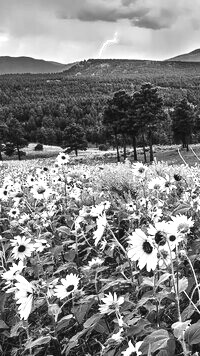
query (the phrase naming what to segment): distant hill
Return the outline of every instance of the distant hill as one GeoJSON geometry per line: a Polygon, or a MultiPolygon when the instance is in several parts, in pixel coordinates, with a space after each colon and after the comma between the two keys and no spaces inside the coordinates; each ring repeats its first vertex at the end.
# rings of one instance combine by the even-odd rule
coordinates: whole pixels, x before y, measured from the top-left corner
{"type": "Polygon", "coordinates": [[[47,61],[39,59],[35,59],[30,57],[16,57],[4,56],[0,56],[0,75],[5,74],[15,74],[20,73],[18,74],[27,73],[54,73],[61,72],[69,68],[74,64],[63,64],[55,62],[47,61]]]}
{"type": "Polygon", "coordinates": [[[167,60],[168,61],[174,61],[191,62],[200,62],[200,49],[197,49],[193,51],[188,53],[176,56],[167,60]]]}
{"type": "Polygon", "coordinates": [[[113,78],[130,78],[136,79],[140,84],[143,80],[152,82],[157,78],[166,77],[170,78],[174,81],[176,76],[178,78],[183,77],[200,76],[200,62],[195,62],[163,61],[141,60],[115,59],[88,59],[74,64],[67,70],[63,72],[64,75],[72,77],[81,78],[85,77],[96,78],[100,78],[108,80],[112,77],[113,78]]]}

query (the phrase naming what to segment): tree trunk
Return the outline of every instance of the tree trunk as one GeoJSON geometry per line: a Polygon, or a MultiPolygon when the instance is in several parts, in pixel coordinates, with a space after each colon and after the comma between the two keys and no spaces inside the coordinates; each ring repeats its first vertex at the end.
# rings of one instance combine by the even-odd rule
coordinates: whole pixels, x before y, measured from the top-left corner
{"type": "Polygon", "coordinates": [[[75,149],[75,155],[78,156],[78,149],[75,149]]]}
{"type": "Polygon", "coordinates": [[[134,134],[132,138],[134,153],[134,161],[137,161],[137,148],[136,141],[136,137],[134,134]]]}
{"type": "Polygon", "coordinates": [[[154,159],[153,152],[153,142],[151,141],[153,141],[152,137],[152,133],[150,130],[149,135],[149,141],[150,155],[150,161],[151,163],[154,159]]]}
{"type": "Polygon", "coordinates": [[[117,137],[117,135],[115,135],[115,139],[117,152],[117,162],[120,162],[120,160],[119,147],[117,137]]]}
{"type": "Polygon", "coordinates": [[[145,143],[144,134],[142,134],[143,148],[144,160],[146,164],[147,160],[145,148],[145,143]]]}
{"type": "Polygon", "coordinates": [[[0,160],[3,161],[2,152],[0,150],[0,160]]]}
{"type": "Polygon", "coordinates": [[[18,156],[18,160],[21,160],[20,151],[18,144],[17,146],[17,150],[18,156]]]}
{"type": "Polygon", "coordinates": [[[126,147],[126,140],[124,136],[123,139],[123,145],[124,157],[124,161],[125,161],[127,156],[126,147]]]}

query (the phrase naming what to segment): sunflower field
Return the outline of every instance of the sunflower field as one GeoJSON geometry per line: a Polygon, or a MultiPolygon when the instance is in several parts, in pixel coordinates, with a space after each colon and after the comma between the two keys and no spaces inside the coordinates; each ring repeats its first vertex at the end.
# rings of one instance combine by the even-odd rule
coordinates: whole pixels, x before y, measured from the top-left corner
{"type": "Polygon", "coordinates": [[[148,166],[141,163],[96,164],[88,165],[74,163],[68,155],[60,153],[55,160],[42,160],[0,163],[0,355],[5,356],[93,356],[136,356],[140,355],[155,356],[200,355],[200,167],[183,165],[178,166],[155,162],[148,166]]]}

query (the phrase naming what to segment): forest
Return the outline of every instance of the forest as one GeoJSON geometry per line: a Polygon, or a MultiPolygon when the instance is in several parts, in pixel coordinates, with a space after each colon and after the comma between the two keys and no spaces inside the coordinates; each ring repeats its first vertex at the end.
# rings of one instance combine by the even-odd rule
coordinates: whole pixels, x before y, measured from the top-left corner
{"type": "MultiPolygon", "coordinates": [[[[164,117],[154,128],[154,143],[161,144],[170,144],[180,141],[180,135],[174,134],[172,113],[176,105],[184,99],[194,108],[195,120],[192,125],[193,128],[188,142],[199,142],[198,126],[200,93],[199,94],[200,78],[200,63],[194,63],[141,61],[115,60],[92,60],[84,61],[77,63],[67,71],[54,74],[32,74],[4,75],[0,76],[0,136],[1,144],[12,141],[11,134],[7,136],[9,125],[20,131],[23,138],[21,146],[26,142],[32,142],[58,145],[62,147],[68,146],[68,140],[72,132],[68,129],[72,126],[84,136],[84,147],[88,143],[99,145],[103,144],[116,146],[116,142],[112,131],[105,125],[104,114],[109,101],[118,92],[123,91],[131,97],[140,90],[143,83],[150,83],[157,88],[158,95],[162,100],[162,110],[164,117]]],[[[146,131],[143,136],[140,129],[137,133],[137,144],[142,145],[149,143],[146,131]]],[[[119,145],[123,146],[124,138],[119,131],[118,136],[119,145]]],[[[132,144],[132,139],[127,138],[127,144],[132,144]]]]}

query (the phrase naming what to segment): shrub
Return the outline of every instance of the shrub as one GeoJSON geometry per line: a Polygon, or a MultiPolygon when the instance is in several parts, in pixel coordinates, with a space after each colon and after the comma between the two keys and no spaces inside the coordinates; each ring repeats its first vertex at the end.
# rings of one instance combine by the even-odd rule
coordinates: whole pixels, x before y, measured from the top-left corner
{"type": "Polygon", "coordinates": [[[34,150],[37,151],[42,151],[43,149],[43,144],[39,143],[35,146],[34,150]]]}
{"type": "Polygon", "coordinates": [[[15,152],[15,148],[13,144],[13,143],[8,142],[8,144],[7,142],[4,150],[4,153],[8,156],[12,156],[15,152]]]}
{"type": "Polygon", "coordinates": [[[99,150],[102,151],[106,151],[110,148],[105,144],[100,144],[99,146],[99,150]]]}
{"type": "Polygon", "coordinates": [[[19,151],[20,158],[21,157],[25,157],[26,156],[26,152],[24,151],[19,151]]]}

